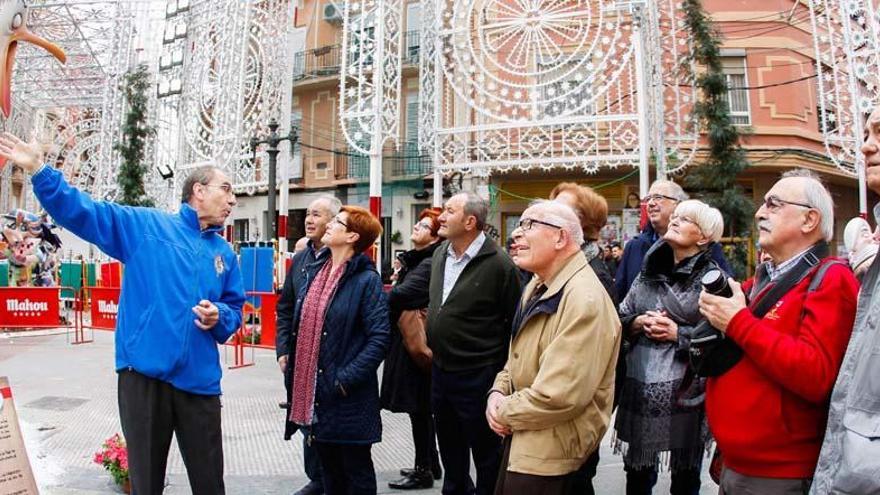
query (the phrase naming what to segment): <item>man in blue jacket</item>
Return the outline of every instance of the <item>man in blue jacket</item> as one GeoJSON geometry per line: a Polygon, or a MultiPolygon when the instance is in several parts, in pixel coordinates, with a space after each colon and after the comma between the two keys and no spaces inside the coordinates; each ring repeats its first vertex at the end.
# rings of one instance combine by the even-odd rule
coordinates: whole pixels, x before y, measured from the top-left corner
{"type": "Polygon", "coordinates": [[[194,170],[184,182],[181,207],[177,215],[150,208],[130,207],[96,200],[66,183],[60,170],[42,162],[42,152],[37,142],[26,143],[6,132],[0,139],[0,154],[32,174],[33,189],[42,206],[56,222],[126,265],[115,337],[115,365],[118,375],[118,400],[121,424],[128,446],[129,470],[133,494],[161,494],[164,488],[166,461],[173,432],[176,436],[194,494],[224,494],[220,401],[221,372],[218,348],[239,328],[244,297],[243,284],[236,256],[219,233],[236,202],[229,179],[218,169],[207,165],[194,170]]]}
{"type": "MultiPolygon", "coordinates": [[[[644,257],[650,247],[666,233],[670,218],[679,202],[686,200],[688,196],[678,184],[667,180],[658,180],[651,184],[647,197],[642,199],[646,202],[649,222],[639,235],[627,242],[616,272],[615,283],[618,300],[622,302],[625,298],[635,278],[641,270],[644,257]]],[[[711,258],[729,275],[731,271],[719,243],[714,243],[711,249],[711,258]]]]}
{"type": "MultiPolygon", "coordinates": [[[[295,255],[286,276],[284,285],[277,303],[276,314],[276,354],[281,373],[285,378],[285,397],[290,397],[291,387],[290,380],[291,374],[287,373],[288,359],[295,341],[293,327],[300,322],[294,320],[295,301],[299,298],[304,298],[306,294],[297,294],[296,287],[308,286],[308,280],[313,279],[319,269],[330,255],[330,250],[320,242],[327,229],[327,225],[339,212],[342,206],[340,200],[330,195],[322,195],[310,203],[307,209],[304,226],[306,242],[306,248],[295,255]]],[[[308,438],[308,432],[303,428],[303,455],[304,469],[309,480],[307,484],[298,490],[292,495],[320,495],[324,493],[323,484],[323,475],[318,455],[308,438]]],[[[284,409],[288,407],[285,402],[284,409]]]]}

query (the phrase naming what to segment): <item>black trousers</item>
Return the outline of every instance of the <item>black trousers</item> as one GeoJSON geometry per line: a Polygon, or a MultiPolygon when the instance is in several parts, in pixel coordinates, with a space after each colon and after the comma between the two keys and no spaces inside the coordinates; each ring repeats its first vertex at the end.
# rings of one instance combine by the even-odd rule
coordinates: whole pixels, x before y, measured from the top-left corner
{"type": "Polygon", "coordinates": [[[597,446],[596,450],[590,455],[582,466],[574,473],[573,492],[579,495],[594,495],[595,491],[592,482],[597,473],[597,469],[600,458],[599,453],[599,447],[597,446]]]}
{"type": "Polygon", "coordinates": [[[307,476],[311,482],[314,482],[320,485],[323,484],[323,477],[321,467],[320,459],[313,444],[309,440],[309,430],[304,427],[300,429],[300,431],[303,437],[302,448],[303,446],[304,469],[307,476]]]}
{"type": "Polygon", "coordinates": [[[434,366],[432,370],[432,405],[441,459],[445,470],[442,491],[443,495],[493,495],[501,461],[501,439],[489,427],[485,418],[486,396],[500,367],[494,366],[458,372],[446,372],[434,366]],[[470,460],[472,452],[477,476],[476,487],[470,476],[470,460]]]}
{"type": "Polygon", "coordinates": [[[315,441],[312,445],[319,456],[323,475],[324,493],[328,495],[375,495],[377,491],[376,477],[371,455],[371,445],[353,445],[319,442],[315,441]]]}
{"type": "MultiPolygon", "coordinates": [[[[625,464],[624,468],[626,473],[626,495],[651,495],[658,478],[657,469],[654,467],[635,469],[625,464]]],[[[700,473],[701,469],[699,467],[695,469],[690,469],[672,470],[671,476],[670,495],[699,495],[701,482],[700,473]]]]}
{"type": "Polygon", "coordinates": [[[434,462],[438,455],[437,451],[435,430],[432,416],[428,413],[409,413],[413,438],[415,454],[415,458],[414,467],[423,469],[430,471],[434,462]]]}
{"type": "Polygon", "coordinates": [[[134,371],[124,370],[118,373],[118,401],[121,424],[128,448],[129,471],[133,495],[148,495],[161,494],[164,488],[167,459],[172,434],[176,435],[179,448],[186,468],[193,495],[216,495],[225,493],[223,474],[223,455],[221,431],[221,405],[219,396],[207,396],[193,394],[179,390],[167,383],[147,377],[134,371]]]}
{"type": "Polygon", "coordinates": [[[495,495],[572,495],[579,494],[575,490],[576,472],[553,476],[546,476],[532,475],[507,471],[506,467],[509,463],[509,459],[511,444],[511,437],[506,437],[503,443],[503,455],[495,491],[495,495]]]}

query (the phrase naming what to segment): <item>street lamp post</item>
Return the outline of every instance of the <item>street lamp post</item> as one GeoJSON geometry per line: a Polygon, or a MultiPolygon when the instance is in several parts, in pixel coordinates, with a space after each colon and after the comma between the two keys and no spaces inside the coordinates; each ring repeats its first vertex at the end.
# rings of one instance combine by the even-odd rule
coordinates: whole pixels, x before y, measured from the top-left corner
{"type": "MultiPolygon", "coordinates": [[[[264,237],[266,241],[278,238],[278,233],[279,223],[283,224],[282,228],[284,235],[286,235],[286,211],[280,220],[285,220],[276,222],[276,171],[277,157],[280,151],[277,145],[286,140],[290,141],[291,150],[298,140],[298,135],[295,128],[291,127],[290,131],[285,137],[278,134],[279,123],[273,117],[268,124],[270,132],[266,138],[260,139],[256,137],[252,137],[250,143],[252,154],[255,160],[257,147],[262,144],[267,144],[266,152],[269,159],[268,192],[268,221],[269,225],[264,230],[264,237]]],[[[283,187],[287,187],[286,183],[283,187]]]]}

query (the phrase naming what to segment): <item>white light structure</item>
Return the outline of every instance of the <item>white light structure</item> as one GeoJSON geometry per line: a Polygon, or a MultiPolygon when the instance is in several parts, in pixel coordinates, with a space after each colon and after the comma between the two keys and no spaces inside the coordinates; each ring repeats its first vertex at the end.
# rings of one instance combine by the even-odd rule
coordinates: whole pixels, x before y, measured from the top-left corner
{"type": "MultiPolygon", "coordinates": [[[[401,53],[401,37],[402,13],[401,0],[354,0],[346,3],[343,12],[342,64],[340,74],[340,120],[343,133],[351,149],[370,157],[370,211],[381,219],[382,149],[389,141],[397,147],[400,116],[401,53]]],[[[377,252],[377,266],[381,263],[377,252]]]]}
{"type": "MultiPolygon", "coordinates": [[[[120,160],[112,145],[119,140],[124,104],[120,84],[126,72],[145,59],[153,73],[149,121],[158,131],[149,146],[147,160],[155,163],[144,181],[160,207],[175,209],[179,203],[179,187],[188,170],[206,162],[220,166],[235,179],[238,191],[252,194],[267,187],[264,153],[253,164],[247,144],[252,135],[264,132],[271,117],[283,123],[282,133],[289,127],[292,75],[292,46],[288,39],[293,17],[293,4],[288,0],[245,2],[238,0],[178,0],[162,1],[108,0],[36,0],[30,3],[30,28],[59,45],[67,53],[68,63],[62,67],[45,53],[26,44],[20,45],[13,82],[13,114],[2,126],[25,137],[37,129],[37,134],[53,141],[48,159],[63,169],[69,180],[99,198],[114,199],[116,192],[116,173],[120,160]]],[[[14,176],[11,166],[0,172],[0,211],[14,207],[31,207],[27,181],[14,176]]],[[[286,192],[290,153],[286,149],[279,158],[282,193],[286,192]]],[[[282,194],[281,209],[286,212],[286,194],[282,194]]]]}
{"type": "Polygon", "coordinates": [[[859,210],[861,215],[867,215],[867,197],[865,177],[864,157],[860,149],[863,138],[865,118],[880,99],[880,3],[875,0],[812,0],[808,2],[812,26],[819,99],[819,117],[827,154],[839,169],[857,177],[859,190],[859,210]]]}
{"type": "Polygon", "coordinates": [[[683,169],[694,155],[698,134],[690,119],[694,95],[692,66],[678,67],[688,50],[683,18],[672,0],[644,1],[594,0],[427,0],[423,2],[424,22],[422,42],[420,146],[433,154],[435,166],[435,204],[439,204],[441,172],[462,171],[480,175],[517,170],[565,168],[594,173],[601,167],[638,166],[642,169],[641,189],[647,190],[649,155],[653,150],[658,176],[683,169]]]}
{"type": "MultiPolygon", "coordinates": [[[[123,1],[101,1],[71,0],[64,2],[40,0],[29,2],[29,25],[34,31],[58,44],[67,54],[68,64],[60,65],[46,53],[27,44],[20,44],[15,66],[12,92],[14,100],[12,117],[2,123],[3,128],[22,136],[35,135],[52,143],[46,160],[62,169],[69,180],[100,198],[112,197],[115,191],[115,175],[111,164],[118,162],[118,155],[112,148],[120,129],[123,100],[119,85],[122,76],[129,67],[135,54],[133,49],[135,16],[142,4],[123,1]]],[[[38,208],[32,196],[28,193],[29,181],[21,177],[14,177],[13,167],[6,167],[0,175],[0,212],[13,207],[38,208]]]]}
{"type": "MultiPolygon", "coordinates": [[[[285,134],[289,131],[290,116],[293,54],[289,39],[293,18],[293,4],[288,0],[269,0],[258,2],[244,2],[237,0],[208,0],[189,2],[177,0],[173,14],[167,13],[165,38],[172,29],[175,37],[164,47],[165,69],[160,72],[167,82],[165,87],[160,83],[156,105],[158,131],[154,161],[174,169],[174,187],[168,187],[167,207],[174,207],[178,199],[175,194],[190,169],[209,163],[218,166],[233,178],[238,192],[251,194],[267,189],[268,161],[264,152],[258,152],[256,161],[252,160],[248,142],[252,136],[268,134],[268,122],[274,118],[283,125],[278,132],[285,134]]],[[[286,214],[288,168],[291,160],[288,146],[279,156],[280,211],[286,214]]],[[[164,182],[156,171],[155,180],[164,182]]]]}

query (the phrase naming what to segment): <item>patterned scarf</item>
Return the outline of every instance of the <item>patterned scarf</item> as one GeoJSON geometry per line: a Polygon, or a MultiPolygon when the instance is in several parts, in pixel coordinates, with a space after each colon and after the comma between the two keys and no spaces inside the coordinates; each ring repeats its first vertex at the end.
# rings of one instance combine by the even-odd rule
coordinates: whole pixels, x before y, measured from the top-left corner
{"type": "Polygon", "coordinates": [[[345,263],[332,273],[332,262],[328,260],[317,274],[306,295],[300,319],[294,367],[293,385],[291,389],[291,406],[289,420],[300,425],[309,425],[313,423],[313,414],[321,335],[327,307],[338,286],[341,277],[345,270],[345,263]]]}

